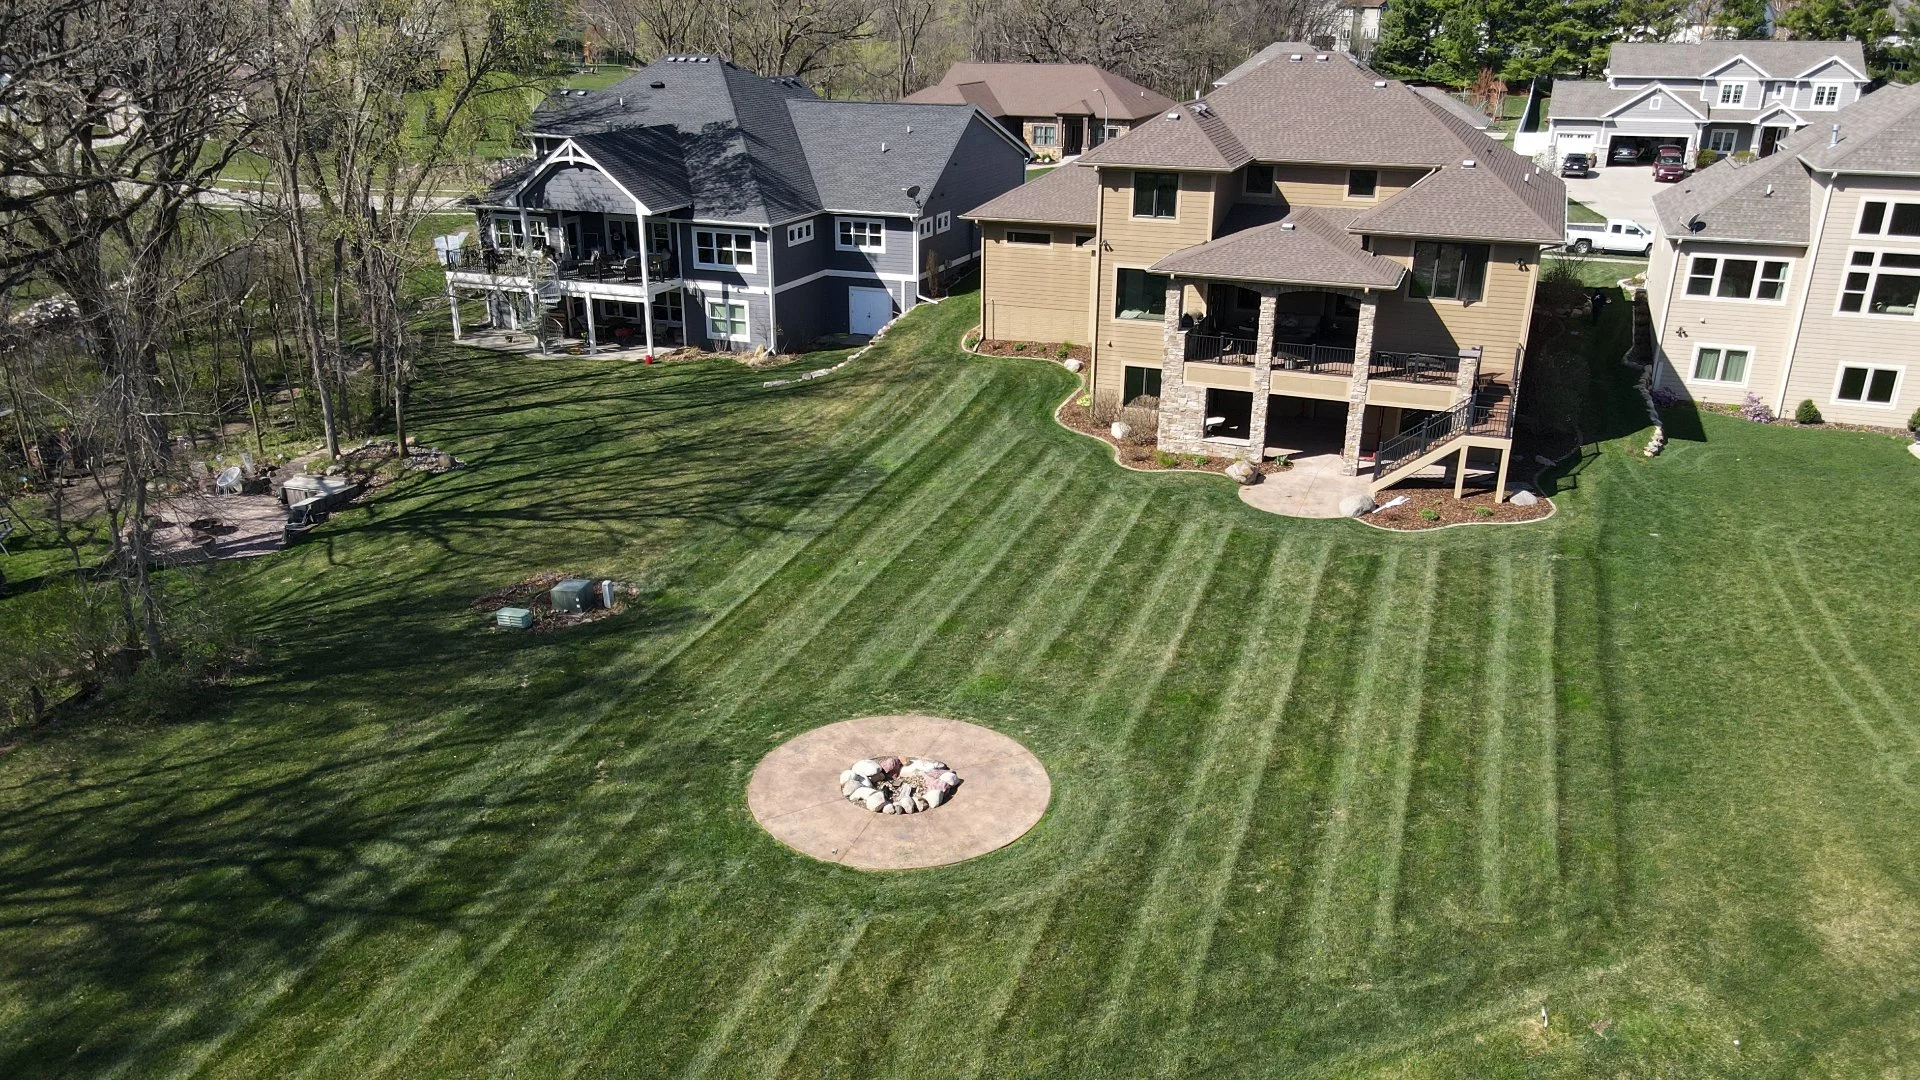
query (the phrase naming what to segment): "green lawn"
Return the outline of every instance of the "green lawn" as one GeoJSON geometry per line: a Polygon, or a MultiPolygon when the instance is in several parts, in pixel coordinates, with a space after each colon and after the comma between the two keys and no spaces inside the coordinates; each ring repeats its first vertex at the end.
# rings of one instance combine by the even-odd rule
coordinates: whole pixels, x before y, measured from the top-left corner
{"type": "Polygon", "coordinates": [[[1259,514],[1218,477],[1129,474],[1047,417],[1072,380],[1055,365],[958,355],[974,297],[922,310],[841,374],[779,390],[728,361],[659,366],[455,353],[431,365],[413,405],[422,438],[469,463],[338,516],[309,546],[207,575],[251,614],[263,663],[181,722],[149,727],[82,716],[21,740],[0,761],[0,1076],[771,1076],[1882,1077],[1920,1073],[1920,633],[1920,543],[1911,526],[1920,466],[1886,437],[1676,419],[1667,455],[1647,462],[1616,364],[1623,304],[1592,335],[1610,406],[1547,524],[1406,535],[1259,514]],[[798,731],[851,716],[912,709],[969,718],[1020,737],[1050,768],[1056,800],[1036,830],[1010,849],[946,870],[880,875],[837,869],[782,849],[746,813],[742,787],[761,754],[798,731]],[[485,631],[471,598],[548,567],[616,575],[646,589],[637,611],[568,633],[527,636],[485,631]]]}
{"type": "Polygon", "coordinates": [[[1607,219],[1587,205],[1576,200],[1569,199],[1567,203],[1567,220],[1571,223],[1589,223],[1604,224],[1607,219]]]}

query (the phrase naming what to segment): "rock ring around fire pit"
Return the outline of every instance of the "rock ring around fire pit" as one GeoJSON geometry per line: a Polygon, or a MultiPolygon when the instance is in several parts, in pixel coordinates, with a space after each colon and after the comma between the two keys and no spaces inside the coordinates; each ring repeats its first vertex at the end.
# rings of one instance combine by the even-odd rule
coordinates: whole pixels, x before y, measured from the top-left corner
{"type": "MultiPolygon", "coordinates": [[[[801,734],[765,755],[746,787],[748,804],[757,821],[782,843],[814,858],[868,870],[908,869],[946,865],[970,859],[1008,845],[1029,831],[1044,813],[1052,797],[1049,776],[1037,758],[1016,740],[979,725],[932,716],[870,716],[824,726],[801,734]],[[883,763],[886,758],[899,758],[901,770],[916,759],[945,766],[929,780],[950,772],[959,782],[944,781],[941,799],[916,812],[875,812],[864,798],[856,803],[845,793],[843,777],[855,763],[883,763]]],[[[925,797],[924,780],[902,786],[925,797]]]]}

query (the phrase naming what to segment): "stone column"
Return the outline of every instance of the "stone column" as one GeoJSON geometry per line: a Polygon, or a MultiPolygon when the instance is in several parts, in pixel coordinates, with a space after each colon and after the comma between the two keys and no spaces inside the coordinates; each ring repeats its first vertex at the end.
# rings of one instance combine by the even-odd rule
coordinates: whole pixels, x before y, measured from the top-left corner
{"type": "Polygon", "coordinates": [[[1264,459],[1264,447],[1267,425],[1270,384],[1277,305],[1278,287],[1264,284],[1258,288],[1261,299],[1256,335],[1248,459],[1258,466],[1264,459]]]}
{"type": "Polygon", "coordinates": [[[1481,363],[1482,349],[1478,346],[1460,348],[1456,382],[1456,403],[1462,403],[1473,399],[1481,363]]]}
{"type": "Polygon", "coordinates": [[[1349,389],[1347,422],[1342,455],[1344,470],[1348,476],[1358,473],[1377,306],[1377,295],[1369,290],[1361,297],[1354,351],[1355,357],[1349,389]]]}
{"type": "Polygon", "coordinates": [[[1184,304],[1184,284],[1177,279],[1169,279],[1164,303],[1162,376],[1157,438],[1160,447],[1171,452],[1197,452],[1204,434],[1205,387],[1187,387],[1184,380],[1185,346],[1186,335],[1179,326],[1184,304]]]}

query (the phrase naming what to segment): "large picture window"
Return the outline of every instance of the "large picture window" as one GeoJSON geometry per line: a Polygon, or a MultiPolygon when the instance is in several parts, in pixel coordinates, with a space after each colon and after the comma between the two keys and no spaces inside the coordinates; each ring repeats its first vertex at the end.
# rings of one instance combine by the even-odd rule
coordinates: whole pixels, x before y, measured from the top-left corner
{"type": "Polygon", "coordinates": [[[740,302],[714,301],[707,305],[709,336],[715,340],[746,342],[749,336],[746,305],[740,302]]]}
{"type": "Polygon", "coordinates": [[[1696,349],[1693,377],[1694,381],[1745,384],[1751,350],[1744,348],[1728,348],[1717,346],[1701,346],[1696,349]]]}
{"type": "Polygon", "coordinates": [[[1459,300],[1463,302],[1477,302],[1483,298],[1489,251],[1488,245],[1423,242],[1415,243],[1413,268],[1409,281],[1410,294],[1415,297],[1459,300]]]}
{"type": "Polygon", "coordinates": [[[1696,256],[1691,259],[1686,288],[1687,295],[1730,299],[1775,301],[1783,299],[1789,263],[1783,260],[1763,260],[1696,256]]]}
{"type": "Polygon", "coordinates": [[[1835,402],[1850,404],[1890,406],[1894,403],[1902,370],[1898,368],[1847,365],[1841,368],[1833,398],[1835,402]]]}
{"type": "Polygon", "coordinates": [[[731,269],[751,271],[754,267],[753,233],[721,230],[695,229],[695,266],[712,269],[731,269]]]}
{"type": "Polygon", "coordinates": [[[1133,216],[1137,218],[1154,218],[1171,219],[1177,216],[1179,177],[1174,173],[1141,171],[1134,174],[1134,195],[1133,216]]]}
{"type": "Polygon", "coordinates": [[[840,250],[873,252],[877,253],[885,251],[885,225],[881,219],[869,218],[838,218],[837,223],[836,248],[840,250]]]}
{"type": "Polygon", "coordinates": [[[1879,236],[1920,237],[1920,203],[1889,202],[1877,200],[1863,201],[1857,235],[1879,236]]]}
{"type": "Polygon", "coordinates": [[[1164,318],[1168,277],[1138,269],[1121,268],[1117,272],[1116,317],[1121,319],[1158,321],[1164,318]]]}
{"type": "Polygon", "coordinates": [[[1920,303],[1920,254],[1900,252],[1859,251],[1852,253],[1839,304],[1839,311],[1846,313],[1912,317],[1920,303]]]}
{"type": "Polygon", "coordinates": [[[1122,403],[1126,405],[1156,406],[1160,395],[1162,371],[1159,367],[1136,366],[1125,366],[1125,371],[1122,403]]]}

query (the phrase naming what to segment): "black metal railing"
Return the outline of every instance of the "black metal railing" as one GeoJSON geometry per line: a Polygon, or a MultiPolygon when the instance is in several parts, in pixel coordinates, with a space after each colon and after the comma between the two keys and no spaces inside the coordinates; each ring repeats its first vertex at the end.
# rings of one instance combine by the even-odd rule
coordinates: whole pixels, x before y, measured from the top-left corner
{"type": "Polygon", "coordinates": [[[588,281],[639,283],[644,277],[655,282],[678,277],[677,264],[672,252],[658,252],[647,255],[609,256],[597,253],[583,260],[565,256],[556,260],[548,251],[489,247],[463,247],[447,262],[448,268],[505,276],[588,281]]]}
{"type": "Polygon", "coordinates": [[[1370,378],[1420,383],[1451,384],[1457,381],[1460,361],[1459,356],[1411,352],[1382,352],[1372,355],[1369,374],[1370,378]]]}
{"type": "Polygon", "coordinates": [[[1185,360],[1192,361],[1251,366],[1254,362],[1255,343],[1253,339],[1227,335],[1210,335],[1190,333],[1185,334],[1185,360]]]}
{"type": "Polygon", "coordinates": [[[1351,347],[1275,342],[1273,353],[1273,365],[1276,370],[1303,371],[1312,373],[1352,377],[1357,352],[1351,347]]]}
{"type": "Polygon", "coordinates": [[[1435,414],[1419,424],[1380,443],[1375,454],[1373,476],[1378,480],[1448,442],[1470,435],[1498,438],[1512,438],[1512,399],[1504,389],[1489,386],[1475,397],[1446,412],[1435,414]]]}

